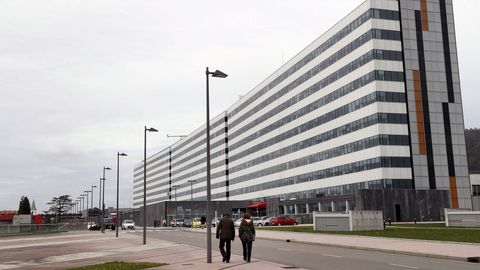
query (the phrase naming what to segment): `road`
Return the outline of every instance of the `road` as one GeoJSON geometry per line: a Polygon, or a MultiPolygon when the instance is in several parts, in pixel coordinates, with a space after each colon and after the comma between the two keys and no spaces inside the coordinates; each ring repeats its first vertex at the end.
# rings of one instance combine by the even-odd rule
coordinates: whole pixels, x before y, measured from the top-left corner
{"type": "MultiPolygon", "coordinates": [[[[480,265],[476,263],[472,263],[405,255],[377,252],[366,251],[344,248],[339,248],[271,240],[258,239],[254,243],[252,257],[252,261],[256,258],[292,266],[291,270],[297,267],[309,269],[336,270],[354,269],[359,270],[399,270],[418,269],[441,270],[476,270],[480,269],[480,265]]],[[[148,237],[158,238],[164,240],[181,243],[193,246],[206,248],[205,233],[191,232],[180,229],[174,230],[152,231],[147,232],[148,237]]],[[[232,253],[242,255],[242,250],[241,243],[238,238],[233,245],[232,253]]],[[[212,245],[214,250],[218,250],[218,240],[212,237],[212,245]]],[[[141,229],[134,233],[141,237],[141,229]]]]}

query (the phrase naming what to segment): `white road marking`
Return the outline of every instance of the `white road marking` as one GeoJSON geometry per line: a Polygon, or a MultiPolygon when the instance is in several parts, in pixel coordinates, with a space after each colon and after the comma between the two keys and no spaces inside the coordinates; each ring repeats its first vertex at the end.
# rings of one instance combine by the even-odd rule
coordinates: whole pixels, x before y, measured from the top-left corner
{"type": "Polygon", "coordinates": [[[419,267],[409,266],[405,265],[397,264],[390,263],[389,265],[394,266],[407,268],[412,269],[419,269],[419,267]]]}
{"type": "Polygon", "coordinates": [[[291,249],[279,248],[277,248],[278,250],[283,251],[293,251],[291,249]]]}
{"type": "Polygon", "coordinates": [[[342,258],[342,256],[337,255],[325,254],[321,254],[324,256],[338,258],[342,258]]]}

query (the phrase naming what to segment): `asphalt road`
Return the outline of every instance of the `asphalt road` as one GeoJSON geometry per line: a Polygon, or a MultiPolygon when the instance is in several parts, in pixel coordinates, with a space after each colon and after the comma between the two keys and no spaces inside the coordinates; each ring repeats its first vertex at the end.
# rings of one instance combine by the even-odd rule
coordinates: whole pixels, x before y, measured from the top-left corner
{"type": "MultiPolygon", "coordinates": [[[[253,247],[252,260],[259,259],[275,262],[291,266],[292,268],[299,267],[308,269],[335,270],[353,269],[358,270],[398,270],[419,269],[442,270],[476,270],[480,269],[480,264],[456,261],[413,256],[387,253],[366,251],[344,248],[339,248],[271,240],[258,239],[254,243],[253,247]]],[[[206,248],[206,244],[205,233],[200,233],[185,231],[181,229],[176,230],[148,231],[148,237],[152,237],[173,242],[183,243],[188,245],[206,248]]],[[[233,245],[232,252],[235,254],[242,255],[242,248],[240,240],[237,238],[233,245]]],[[[212,237],[212,246],[214,250],[218,250],[218,240],[212,237]]],[[[142,235],[140,229],[135,234],[142,235]]]]}

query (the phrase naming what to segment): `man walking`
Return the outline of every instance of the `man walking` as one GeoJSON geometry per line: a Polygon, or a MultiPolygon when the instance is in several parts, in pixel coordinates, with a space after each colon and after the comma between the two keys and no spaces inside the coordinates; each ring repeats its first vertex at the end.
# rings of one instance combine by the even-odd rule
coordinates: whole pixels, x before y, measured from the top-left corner
{"type": "Polygon", "coordinates": [[[231,254],[231,241],[233,241],[235,237],[235,229],[233,221],[230,219],[230,215],[226,212],[223,216],[223,218],[219,221],[216,232],[216,239],[220,239],[219,248],[221,253],[223,257],[223,262],[225,262],[229,263],[231,254]],[[226,251],[225,249],[226,246],[226,251]]]}

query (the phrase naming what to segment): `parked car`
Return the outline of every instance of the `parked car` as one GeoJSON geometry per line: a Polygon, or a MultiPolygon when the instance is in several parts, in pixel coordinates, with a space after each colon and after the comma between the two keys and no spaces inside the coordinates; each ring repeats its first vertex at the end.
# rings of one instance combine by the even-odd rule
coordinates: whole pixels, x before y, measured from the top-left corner
{"type": "Polygon", "coordinates": [[[185,219],[183,222],[182,226],[185,227],[192,227],[192,219],[185,219]]]}
{"type": "Polygon", "coordinates": [[[271,225],[274,226],[280,225],[278,226],[287,225],[297,225],[298,223],[296,220],[287,216],[277,216],[276,218],[271,221],[271,225]]]}
{"type": "Polygon", "coordinates": [[[262,216],[262,217],[258,219],[253,221],[254,225],[257,226],[265,226],[265,222],[266,220],[272,218],[268,216],[262,216]]]}
{"type": "Polygon", "coordinates": [[[135,224],[133,220],[125,220],[123,221],[121,226],[122,230],[131,229],[131,230],[135,230],[135,224]]]}
{"type": "Polygon", "coordinates": [[[200,218],[193,218],[192,221],[192,228],[201,228],[201,222],[200,218]]]}
{"type": "Polygon", "coordinates": [[[90,228],[95,226],[98,225],[94,222],[88,222],[87,225],[87,229],[91,229],[90,228]]]}
{"type": "Polygon", "coordinates": [[[260,217],[251,217],[252,220],[254,225],[257,226],[258,226],[258,222],[260,221],[260,217]]]}
{"type": "Polygon", "coordinates": [[[265,217],[267,218],[263,219],[258,222],[258,226],[271,226],[272,224],[272,220],[276,219],[273,217],[265,217]]]}
{"type": "Polygon", "coordinates": [[[173,227],[182,227],[184,222],[184,221],[180,219],[172,219],[170,223],[170,226],[173,227]]]}

